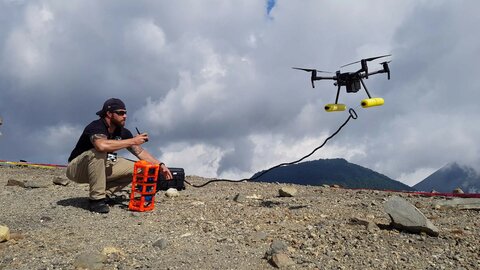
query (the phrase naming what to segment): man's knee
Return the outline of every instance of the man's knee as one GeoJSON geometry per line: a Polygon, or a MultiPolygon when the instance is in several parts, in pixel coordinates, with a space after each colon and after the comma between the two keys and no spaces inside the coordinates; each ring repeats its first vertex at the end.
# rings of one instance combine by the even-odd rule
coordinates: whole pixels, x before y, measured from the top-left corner
{"type": "Polygon", "coordinates": [[[103,152],[100,152],[93,148],[84,152],[78,156],[69,163],[67,167],[66,174],[67,178],[78,183],[89,183],[91,179],[89,179],[92,174],[92,170],[96,171],[100,169],[104,171],[106,161],[107,153],[103,152]]]}

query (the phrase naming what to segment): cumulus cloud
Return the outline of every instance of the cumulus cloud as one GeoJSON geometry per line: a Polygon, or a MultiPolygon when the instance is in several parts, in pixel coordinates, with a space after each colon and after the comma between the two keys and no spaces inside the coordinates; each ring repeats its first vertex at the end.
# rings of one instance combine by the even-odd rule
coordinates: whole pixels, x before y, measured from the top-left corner
{"type": "MultiPolygon", "coordinates": [[[[357,110],[359,118],[350,122],[326,147],[309,159],[342,157],[410,184],[449,162],[480,164],[480,150],[475,142],[480,132],[476,125],[477,69],[474,61],[479,53],[480,40],[474,33],[480,19],[473,13],[480,7],[476,2],[420,1],[382,2],[374,1],[354,3],[306,1],[245,1],[233,3],[223,1],[151,2],[71,1],[65,2],[38,0],[34,1],[1,1],[0,6],[0,80],[0,115],[5,121],[0,139],[0,159],[23,159],[64,164],[83,127],[95,118],[95,113],[108,97],[124,98],[129,113],[126,127],[138,127],[152,136],[145,147],[164,162],[185,168],[187,173],[213,177],[243,178],[280,163],[295,160],[310,152],[345,121],[349,113],[324,113],[323,106],[334,101],[336,88],[331,81],[318,81],[315,90],[311,88],[307,73],[290,69],[294,66],[335,71],[342,65],[366,57],[391,53],[392,80],[380,75],[373,76],[366,82],[372,95],[386,98],[385,106],[366,110],[359,108],[359,101],[366,97],[365,93],[347,94],[342,90],[340,101],[357,110]]],[[[370,64],[371,69],[380,68],[377,61],[370,64]]]]}

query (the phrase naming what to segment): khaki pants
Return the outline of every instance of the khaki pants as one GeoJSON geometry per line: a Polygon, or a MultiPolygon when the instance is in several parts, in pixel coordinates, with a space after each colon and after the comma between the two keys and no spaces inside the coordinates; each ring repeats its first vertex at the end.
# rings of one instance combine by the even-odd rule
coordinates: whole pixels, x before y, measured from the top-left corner
{"type": "Polygon", "coordinates": [[[103,199],[106,196],[106,192],[112,193],[119,191],[131,183],[133,174],[134,162],[123,158],[117,158],[117,162],[114,162],[107,160],[107,153],[99,152],[94,149],[91,149],[78,156],[67,165],[66,176],[71,180],[78,183],[89,183],[89,198],[93,200],[103,199]]]}

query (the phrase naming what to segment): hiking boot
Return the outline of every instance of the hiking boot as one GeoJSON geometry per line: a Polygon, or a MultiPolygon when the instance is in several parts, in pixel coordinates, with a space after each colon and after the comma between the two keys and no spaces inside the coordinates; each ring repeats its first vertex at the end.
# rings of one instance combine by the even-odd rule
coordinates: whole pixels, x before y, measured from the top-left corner
{"type": "Polygon", "coordinates": [[[109,212],[109,206],[106,204],[105,199],[100,199],[98,200],[90,200],[89,203],[89,208],[91,212],[93,212],[105,214],[109,212]]]}
{"type": "Polygon", "coordinates": [[[124,203],[129,201],[129,199],[126,195],[114,196],[108,196],[108,194],[104,202],[110,206],[119,205],[123,205],[124,203]]]}

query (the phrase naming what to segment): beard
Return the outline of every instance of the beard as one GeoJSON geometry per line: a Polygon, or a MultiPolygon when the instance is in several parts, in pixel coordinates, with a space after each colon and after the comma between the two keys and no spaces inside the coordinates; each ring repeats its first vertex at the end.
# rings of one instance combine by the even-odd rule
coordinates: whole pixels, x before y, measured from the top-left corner
{"type": "Polygon", "coordinates": [[[111,124],[112,124],[117,127],[124,127],[125,125],[125,120],[122,120],[120,121],[114,118],[111,119],[111,124]]]}

